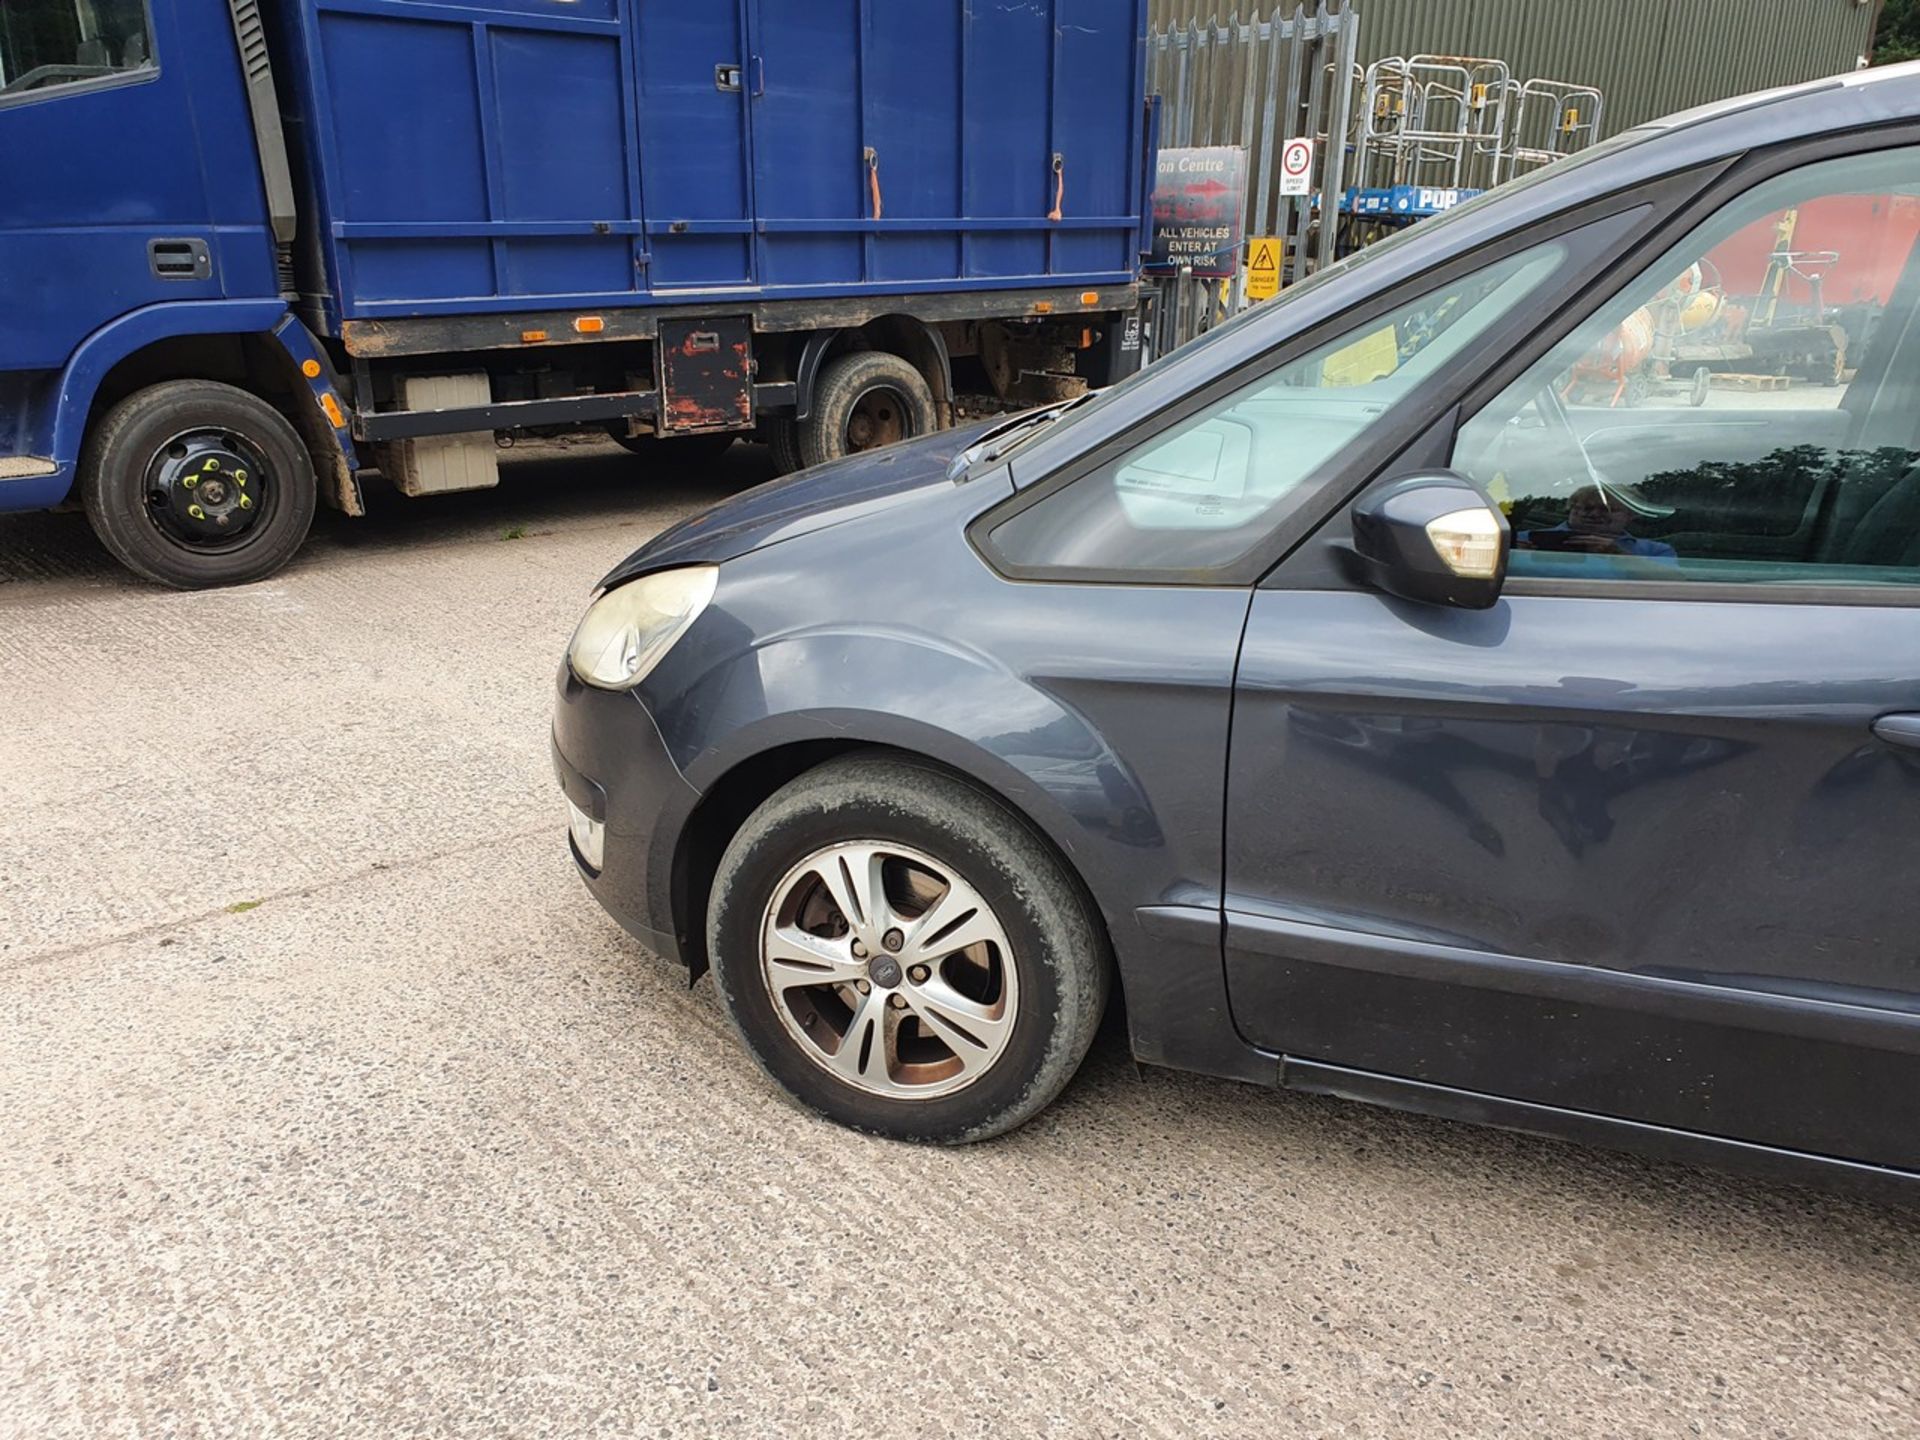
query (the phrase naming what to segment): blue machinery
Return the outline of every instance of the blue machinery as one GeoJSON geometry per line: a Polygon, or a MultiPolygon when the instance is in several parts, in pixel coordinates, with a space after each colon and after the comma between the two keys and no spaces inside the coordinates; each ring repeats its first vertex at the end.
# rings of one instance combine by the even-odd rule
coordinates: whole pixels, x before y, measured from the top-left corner
{"type": "Polygon", "coordinates": [[[1480,57],[1422,55],[1376,60],[1357,77],[1360,91],[1353,130],[1353,183],[1342,191],[1340,214],[1369,224],[1347,227],[1342,249],[1366,242],[1379,224],[1398,225],[1441,213],[1495,185],[1585,148],[1598,137],[1604,106],[1603,93],[1591,86],[1544,79],[1514,80],[1505,61],[1480,57]]]}

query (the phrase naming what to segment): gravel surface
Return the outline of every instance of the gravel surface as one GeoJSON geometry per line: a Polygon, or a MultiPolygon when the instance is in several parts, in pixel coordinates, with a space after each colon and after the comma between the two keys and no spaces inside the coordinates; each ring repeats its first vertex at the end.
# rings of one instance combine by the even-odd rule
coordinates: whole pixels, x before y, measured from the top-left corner
{"type": "Polygon", "coordinates": [[[1920,1432],[1920,1222],[1857,1200],[1133,1066],[1111,1028],[1061,1102],[1009,1139],[953,1152],[902,1147],[841,1132],[792,1108],[737,1048],[711,994],[624,937],[574,879],[545,748],[552,674],[587,590],[607,566],[672,519],[768,473],[751,446],[691,482],[599,445],[516,456],[499,492],[412,503],[382,495],[367,522],[325,516],[310,548],[279,578],[235,591],[183,596],[118,575],[75,515],[0,517],[0,1146],[0,1434],[11,1436],[1267,1436],[1893,1436],[1920,1432]]]}

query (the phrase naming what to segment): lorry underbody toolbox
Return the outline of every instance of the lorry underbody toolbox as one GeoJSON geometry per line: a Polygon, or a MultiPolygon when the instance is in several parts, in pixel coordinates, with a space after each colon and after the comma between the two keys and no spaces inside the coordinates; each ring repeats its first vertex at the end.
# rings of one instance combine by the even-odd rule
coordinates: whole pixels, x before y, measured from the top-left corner
{"type": "Polygon", "coordinates": [[[659,412],[661,431],[670,434],[741,429],[752,425],[754,417],[753,367],[750,322],[741,316],[705,320],[673,320],[662,325],[658,349],[663,380],[663,405],[659,412]]]}

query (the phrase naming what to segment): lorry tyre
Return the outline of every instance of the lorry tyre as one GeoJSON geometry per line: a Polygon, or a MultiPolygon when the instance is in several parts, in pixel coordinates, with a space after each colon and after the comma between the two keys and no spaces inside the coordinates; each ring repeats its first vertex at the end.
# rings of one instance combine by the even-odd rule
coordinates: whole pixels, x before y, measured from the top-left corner
{"type": "Polygon", "coordinates": [[[778,475],[790,474],[805,468],[806,463],[800,451],[800,424],[789,416],[778,416],[763,422],[762,433],[778,475]]]}
{"type": "Polygon", "coordinates": [[[83,449],[78,482],[84,509],[100,542],[128,569],[150,581],[185,590],[257,581],[278,571],[302,545],[313,520],[317,496],[315,473],[305,446],[289,421],[265,401],[239,388],[209,381],[187,380],[156,384],[119,400],[95,426],[83,449]]]}
{"type": "Polygon", "coordinates": [[[926,381],[910,362],[884,351],[863,351],[840,355],[825,364],[814,394],[811,412],[799,430],[801,458],[808,467],[931,432],[938,428],[934,399],[926,381]]]}

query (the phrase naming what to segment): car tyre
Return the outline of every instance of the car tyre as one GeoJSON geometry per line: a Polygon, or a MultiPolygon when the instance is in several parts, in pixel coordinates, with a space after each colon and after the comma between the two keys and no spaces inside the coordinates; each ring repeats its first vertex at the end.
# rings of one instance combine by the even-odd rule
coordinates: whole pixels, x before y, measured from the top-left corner
{"type": "Polygon", "coordinates": [[[938,420],[931,389],[919,371],[904,358],[878,350],[844,354],[826,362],[816,386],[808,418],[799,425],[800,456],[808,467],[937,430],[938,420]]]}
{"type": "Polygon", "coordinates": [[[281,569],[305,541],[314,517],[318,492],[311,458],[293,425],[267,402],[248,392],[217,382],[186,380],[155,384],[119,400],[93,428],[81,455],[79,498],[101,543],[129,570],[148,580],[183,590],[259,581],[281,569]],[[218,486],[220,500],[201,505],[194,499],[218,486]]]}
{"type": "MultiPolygon", "coordinates": [[[[990,795],[944,772],[906,758],[867,755],[832,761],[790,782],[753,812],[725,850],[716,872],[708,912],[709,955],[722,1004],[751,1054],[772,1078],[810,1109],[855,1129],[902,1140],[949,1144],[986,1139],[1017,1127],[1053,1100],[1079,1066],[1095,1034],[1108,996],[1110,965],[1103,930],[1081,888],[1027,823],[990,795]],[[877,945],[865,963],[876,976],[866,997],[838,970],[821,971],[822,984],[777,990],[789,919],[811,913],[823,934],[842,927],[831,885],[805,870],[817,856],[852,844],[879,853],[883,888],[901,886],[868,920],[877,926],[897,916],[915,934],[913,886],[952,881],[918,916],[945,934],[922,947],[911,937],[898,959],[929,956],[952,940],[990,931],[1007,943],[980,942],[931,967],[912,964],[890,983],[882,970],[889,957],[877,945]],[[962,1041],[948,1031],[942,1007],[963,983],[975,1008],[959,1011],[962,1041]],[[997,994],[1002,1017],[997,1037],[969,1015],[984,1014],[997,994]],[[985,1056],[972,1044],[1000,1046],[969,1078],[960,1058],[985,1056]],[[845,1016],[846,1031],[831,1056],[822,1047],[845,1016]],[[877,1015],[874,1031],[855,1034],[869,1002],[877,1015]],[[972,987],[986,970],[998,966],[997,986],[972,987]],[[887,1048],[851,1051],[846,1035],[887,1048]],[[984,902],[985,917],[964,908],[960,895],[984,902]],[[786,910],[800,892],[813,909],[786,910]]],[[[858,951],[856,926],[852,937],[820,942],[840,966],[858,951]]]]}

